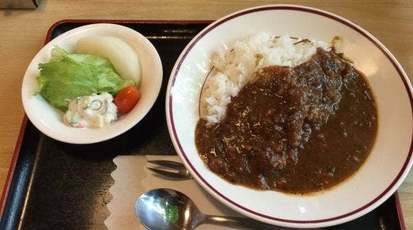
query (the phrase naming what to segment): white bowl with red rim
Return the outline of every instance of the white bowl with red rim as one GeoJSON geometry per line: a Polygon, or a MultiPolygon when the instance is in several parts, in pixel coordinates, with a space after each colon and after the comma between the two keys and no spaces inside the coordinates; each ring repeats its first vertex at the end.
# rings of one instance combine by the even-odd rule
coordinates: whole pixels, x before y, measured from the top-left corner
{"type": "Polygon", "coordinates": [[[377,39],[363,28],[340,16],[321,10],[304,6],[288,5],[266,5],[246,9],[228,15],[214,22],[203,30],[188,44],[179,57],[170,76],[166,97],[166,115],[169,132],[175,148],[185,165],[203,188],[221,202],[242,214],[257,220],[271,224],[288,227],[303,228],[325,227],[344,223],[364,215],[376,208],[391,196],[404,180],[413,164],[412,153],[413,124],[412,111],[413,105],[412,86],[403,68],[387,48],[377,39]],[[378,132],[374,146],[368,158],[362,167],[346,181],[331,189],[309,196],[297,196],[274,191],[259,191],[229,183],[210,171],[199,156],[194,141],[195,127],[199,117],[199,107],[200,93],[210,68],[210,56],[217,48],[259,32],[320,40],[328,42],[338,35],[344,38],[339,50],[353,60],[356,68],[365,74],[376,98],[378,107],[378,132]]]}

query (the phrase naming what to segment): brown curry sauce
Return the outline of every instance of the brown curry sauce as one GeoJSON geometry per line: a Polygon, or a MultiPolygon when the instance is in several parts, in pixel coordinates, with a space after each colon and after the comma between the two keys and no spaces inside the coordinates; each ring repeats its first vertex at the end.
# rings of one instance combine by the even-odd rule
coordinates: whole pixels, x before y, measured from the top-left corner
{"type": "Polygon", "coordinates": [[[204,119],[199,120],[196,128],[195,141],[199,154],[207,166],[214,172],[230,182],[261,190],[274,190],[297,194],[314,192],[329,188],[345,180],[357,171],[368,156],[374,143],[377,129],[377,110],[373,95],[363,75],[354,68],[340,55],[334,52],[318,49],[316,54],[308,61],[293,68],[278,66],[267,67],[258,72],[259,79],[243,87],[227,107],[226,117],[218,124],[208,125],[204,119]]]}

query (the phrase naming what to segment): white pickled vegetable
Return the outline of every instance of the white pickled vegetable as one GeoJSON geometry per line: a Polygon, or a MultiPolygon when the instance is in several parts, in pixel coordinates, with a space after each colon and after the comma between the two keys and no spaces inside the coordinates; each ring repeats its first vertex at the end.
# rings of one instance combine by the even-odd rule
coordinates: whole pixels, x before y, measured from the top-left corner
{"type": "Polygon", "coordinates": [[[92,36],[90,37],[85,37],[78,40],[74,48],[73,52],[76,53],[89,54],[108,58],[111,62],[118,73],[122,78],[127,79],[133,80],[139,88],[141,81],[141,68],[140,59],[137,53],[131,46],[121,39],[113,37],[107,36],[92,36]]]}

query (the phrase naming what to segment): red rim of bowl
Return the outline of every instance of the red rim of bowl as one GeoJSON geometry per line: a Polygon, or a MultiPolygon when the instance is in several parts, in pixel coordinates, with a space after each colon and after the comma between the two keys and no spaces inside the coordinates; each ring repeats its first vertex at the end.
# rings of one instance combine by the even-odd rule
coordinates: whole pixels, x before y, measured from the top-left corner
{"type": "MultiPolygon", "coordinates": [[[[412,163],[413,145],[413,140],[410,141],[409,153],[399,173],[383,192],[375,198],[368,202],[364,205],[352,211],[331,218],[308,220],[303,221],[278,218],[253,211],[235,202],[221,193],[204,179],[197,170],[190,162],[178,138],[174,122],[174,118],[172,106],[173,96],[170,92],[166,94],[167,106],[166,110],[168,126],[170,134],[173,138],[175,147],[181,154],[187,164],[204,184],[206,186],[217,195],[229,203],[253,215],[273,221],[303,227],[303,225],[322,226],[327,226],[330,224],[337,224],[349,221],[365,214],[369,211],[377,207],[391,196],[397,189],[407,174],[412,163]]],[[[337,15],[318,9],[308,7],[292,5],[266,5],[242,10],[229,15],[213,23],[202,31],[188,44],[175,67],[170,79],[168,90],[173,88],[178,72],[182,65],[183,61],[190,51],[197,43],[201,39],[213,29],[230,20],[248,14],[263,11],[298,11],[313,14],[333,20],[342,24],[350,28],[366,38],[380,50],[383,55],[389,60],[398,73],[398,75],[401,79],[409,96],[410,104],[413,111],[413,97],[408,77],[400,65],[390,52],[382,45],[369,33],[357,25],[337,15]]]]}

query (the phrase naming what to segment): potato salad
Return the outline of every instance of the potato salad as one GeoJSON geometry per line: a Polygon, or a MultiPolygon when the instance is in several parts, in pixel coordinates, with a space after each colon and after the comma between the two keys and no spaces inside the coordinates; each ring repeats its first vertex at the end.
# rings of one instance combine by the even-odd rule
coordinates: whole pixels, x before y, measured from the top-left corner
{"type": "Polygon", "coordinates": [[[49,104],[65,113],[63,117],[64,123],[77,128],[99,128],[109,125],[117,120],[121,116],[131,111],[140,99],[140,93],[139,89],[141,80],[140,60],[135,50],[124,41],[120,39],[112,37],[88,37],[78,40],[74,48],[71,53],[57,46],[54,47],[51,52],[51,57],[48,62],[39,64],[39,68],[40,72],[37,78],[39,89],[36,93],[42,96],[49,104]]]}

